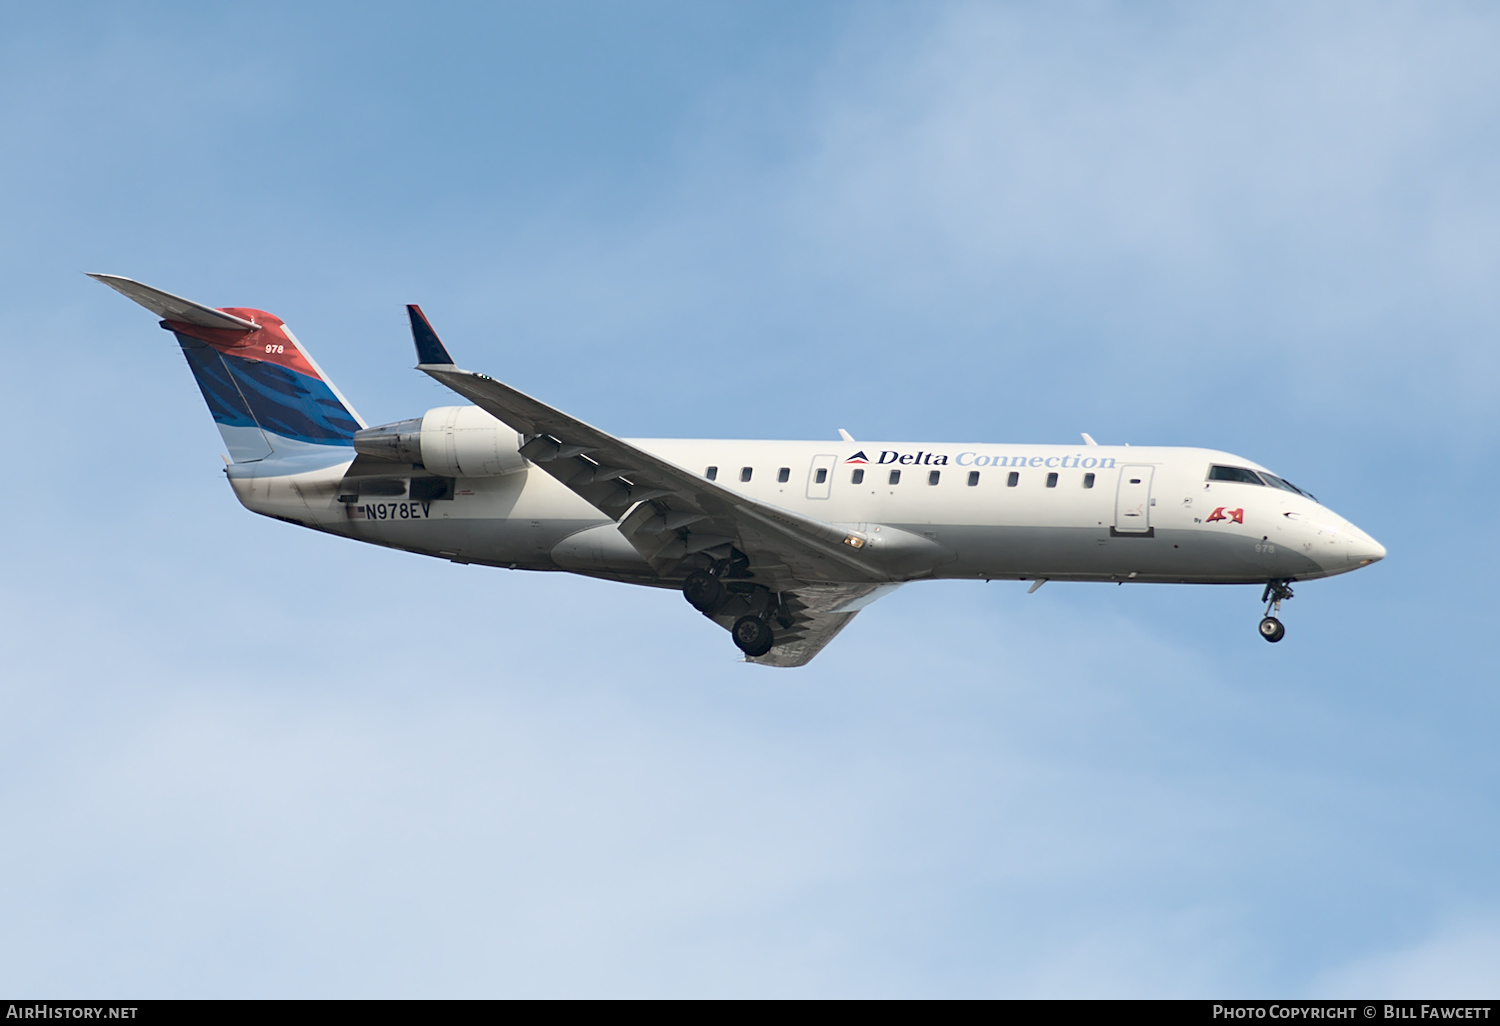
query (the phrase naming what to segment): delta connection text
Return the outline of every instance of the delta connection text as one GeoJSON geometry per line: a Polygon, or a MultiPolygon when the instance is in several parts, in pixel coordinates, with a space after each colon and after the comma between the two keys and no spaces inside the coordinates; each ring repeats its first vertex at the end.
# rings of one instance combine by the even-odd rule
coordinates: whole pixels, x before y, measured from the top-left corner
{"type": "Polygon", "coordinates": [[[1378,1017],[1385,1019],[1489,1019],[1490,1006],[1474,1006],[1421,1003],[1381,1005],[1379,1012],[1376,1005],[1329,1006],[1318,1004],[1300,1005],[1274,1004],[1267,1005],[1213,1005],[1213,1019],[1372,1019],[1378,1017]]]}
{"type": "MultiPolygon", "coordinates": [[[[1007,467],[1113,469],[1117,465],[1114,457],[1093,457],[1080,454],[1053,456],[1019,456],[990,455],[969,451],[960,452],[950,460],[949,455],[923,451],[902,453],[890,450],[881,450],[878,458],[870,462],[877,464],[939,466],[954,465],[962,467],[1007,467]]],[[[864,462],[860,453],[845,462],[864,462]]]]}

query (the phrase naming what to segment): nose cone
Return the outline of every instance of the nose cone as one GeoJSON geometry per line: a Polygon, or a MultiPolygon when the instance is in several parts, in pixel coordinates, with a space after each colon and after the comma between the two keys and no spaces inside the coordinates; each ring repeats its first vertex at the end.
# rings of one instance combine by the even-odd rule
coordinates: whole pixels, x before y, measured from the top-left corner
{"type": "Polygon", "coordinates": [[[1357,568],[1371,564],[1384,558],[1387,550],[1374,539],[1350,523],[1348,527],[1349,543],[1349,558],[1352,565],[1357,568]]]}

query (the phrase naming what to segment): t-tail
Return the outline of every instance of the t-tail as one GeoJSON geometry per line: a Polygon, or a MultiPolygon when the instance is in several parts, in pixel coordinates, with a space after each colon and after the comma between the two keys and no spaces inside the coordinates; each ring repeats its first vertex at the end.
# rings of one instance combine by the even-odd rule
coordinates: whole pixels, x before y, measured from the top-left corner
{"type": "Polygon", "coordinates": [[[174,333],[235,465],[260,464],[259,472],[277,472],[272,466],[289,460],[279,473],[296,473],[317,466],[329,466],[354,459],[353,436],[365,424],[278,316],[251,308],[211,308],[117,275],[89,274],[162,318],[161,327],[174,333]]]}

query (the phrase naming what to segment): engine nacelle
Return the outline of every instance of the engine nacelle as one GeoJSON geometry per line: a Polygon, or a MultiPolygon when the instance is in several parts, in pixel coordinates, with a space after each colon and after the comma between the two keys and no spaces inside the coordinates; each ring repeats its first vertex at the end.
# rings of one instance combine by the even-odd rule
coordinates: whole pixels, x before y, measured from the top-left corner
{"type": "Polygon", "coordinates": [[[518,452],[521,441],[517,432],[476,406],[451,406],[431,409],[422,417],[420,435],[422,464],[430,473],[450,477],[493,477],[525,469],[527,462],[518,452]]]}
{"type": "Polygon", "coordinates": [[[421,418],[364,429],[354,435],[354,449],[362,455],[398,463],[420,464],[431,474],[443,477],[494,477],[524,469],[527,462],[519,453],[520,435],[475,405],[432,408],[421,418]]]}

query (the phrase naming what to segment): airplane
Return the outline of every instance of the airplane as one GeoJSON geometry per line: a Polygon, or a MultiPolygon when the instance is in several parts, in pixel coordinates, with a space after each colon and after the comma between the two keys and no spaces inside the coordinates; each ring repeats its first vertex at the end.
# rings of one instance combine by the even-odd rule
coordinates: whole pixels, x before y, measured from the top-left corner
{"type": "Polygon", "coordinates": [[[468,401],[395,423],[368,427],[279,317],[256,308],[211,308],[120,276],[90,274],[158,316],[179,344],[228,449],[225,473],[239,502],[256,513],[339,536],[467,564],[576,574],[681,591],[693,608],[729,631],[746,662],[779,667],[805,666],[868,604],[908,582],[937,579],[1030,581],[1032,592],[1049,581],[1263,585],[1261,637],[1282,641],[1281,607],[1297,582],[1349,572],[1383,559],[1385,548],[1304,490],[1242,456],[1205,448],[1100,445],[1083,433],[1083,446],[858,442],[840,428],[840,442],[617,438],[484,374],[458,368],[418,305],[406,307],[420,370],[468,401]]]}

